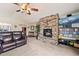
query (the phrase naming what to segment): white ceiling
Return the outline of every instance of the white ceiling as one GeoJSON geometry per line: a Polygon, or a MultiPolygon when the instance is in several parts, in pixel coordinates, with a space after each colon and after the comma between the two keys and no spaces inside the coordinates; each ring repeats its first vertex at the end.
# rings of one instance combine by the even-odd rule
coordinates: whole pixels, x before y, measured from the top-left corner
{"type": "Polygon", "coordinates": [[[31,7],[35,7],[39,9],[39,12],[33,12],[32,10],[32,15],[26,15],[19,12],[18,14],[16,11],[19,7],[11,3],[0,3],[0,17],[11,17],[23,20],[27,22],[27,23],[31,23],[36,22],[41,18],[45,16],[52,15],[58,13],[59,13],[60,16],[65,15],[69,13],[74,13],[79,11],[79,4],[75,3],[69,3],[71,4],[65,3],[61,4],[63,3],[31,3],[31,7]]]}

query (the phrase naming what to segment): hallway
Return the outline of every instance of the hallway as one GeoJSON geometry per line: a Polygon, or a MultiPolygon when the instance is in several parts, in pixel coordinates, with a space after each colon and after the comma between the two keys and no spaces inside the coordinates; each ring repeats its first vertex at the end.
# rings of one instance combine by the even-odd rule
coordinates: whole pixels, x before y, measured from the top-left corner
{"type": "Polygon", "coordinates": [[[79,55],[78,51],[79,53],[79,50],[77,49],[66,46],[61,45],[57,46],[49,44],[47,44],[39,40],[37,40],[34,38],[28,38],[28,44],[27,44],[23,46],[12,50],[1,54],[1,56],[7,56],[5,55],[10,56],[17,56],[15,55],[20,56],[62,56],[60,55],[65,56],[75,56],[79,55]]]}

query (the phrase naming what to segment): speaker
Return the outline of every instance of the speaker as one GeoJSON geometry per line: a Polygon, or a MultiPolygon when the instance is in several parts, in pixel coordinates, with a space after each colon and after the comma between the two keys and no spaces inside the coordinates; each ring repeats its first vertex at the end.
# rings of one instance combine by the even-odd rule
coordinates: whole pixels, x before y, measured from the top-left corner
{"type": "Polygon", "coordinates": [[[72,16],[72,14],[67,14],[67,18],[68,17],[72,16]]]}

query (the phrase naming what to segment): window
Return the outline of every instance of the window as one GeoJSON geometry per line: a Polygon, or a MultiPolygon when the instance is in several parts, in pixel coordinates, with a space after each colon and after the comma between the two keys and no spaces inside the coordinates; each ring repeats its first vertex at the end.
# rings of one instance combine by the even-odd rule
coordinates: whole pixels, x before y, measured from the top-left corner
{"type": "Polygon", "coordinates": [[[0,31],[10,31],[11,29],[11,24],[4,23],[0,23],[0,31]]]}

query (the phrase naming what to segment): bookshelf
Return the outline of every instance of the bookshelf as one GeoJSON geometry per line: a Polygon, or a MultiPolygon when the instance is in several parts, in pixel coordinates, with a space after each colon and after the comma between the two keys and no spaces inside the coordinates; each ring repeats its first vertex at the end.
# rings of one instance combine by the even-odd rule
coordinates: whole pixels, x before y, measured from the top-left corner
{"type": "Polygon", "coordinates": [[[73,15],[69,17],[60,18],[59,23],[59,43],[60,43],[71,46],[79,48],[79,15],[73,15]]]}
{"type": "MultiPolygon", "coordinates": [[[[59,28],[59,40],[60,38],[59,43],[60,43],[71,46],[76,47],[78,43],[79,46],[79,28],[77,27],[71,27],[69,28],[59,28]]],[[[79,48],[79,47],[78,46],[78,48],[79,48]]]]}

